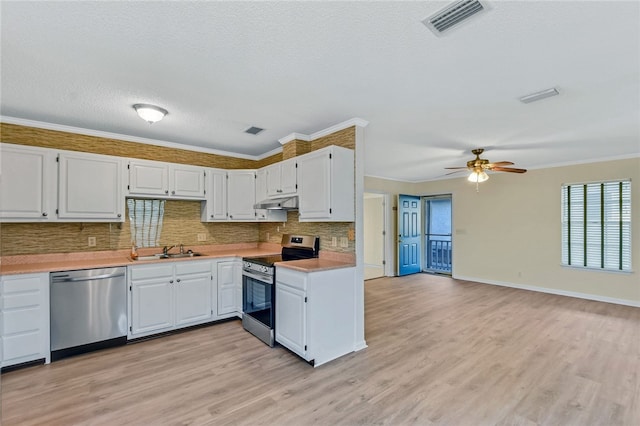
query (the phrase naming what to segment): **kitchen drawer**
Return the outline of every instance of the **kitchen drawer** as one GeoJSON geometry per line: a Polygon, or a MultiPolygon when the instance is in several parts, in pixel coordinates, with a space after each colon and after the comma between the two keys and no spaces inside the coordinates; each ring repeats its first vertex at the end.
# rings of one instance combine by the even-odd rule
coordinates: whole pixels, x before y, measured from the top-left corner
{"type": "Polygon", "coordinates": [[[9,310],[5,309],[3,313],[2,330],[2,335],[6,336],[9,334],[38,330],[41,326],[41,308],[35,305],[34,307],[9,310]]]}
{"type": "Polygon", "coordinates": [[[22,291],[24,292],[9,293],[5,293],[3,299],[3,304],[2,309],[6,310],[8,309],[21,308],[33,306],[37,307],[41,304],[42,296],[39,291],[22,291]]]}
{"type": "Polygon", "coordinates": [[[165,277],[173,277],[173,262],[169,262],[165,264],[153,264],[141,266],[134,266],[130,267],[131,280],[138,280],[153,279],[165,277]]]}
{"type": "Polygon", "coordinates": [[[3,342],[2,347],[3,351],[2,358],[5,362],[18,358],[33,357],[39,357],[42,348],[40,330],[27,333],[16,334],[2,337],[3,342]]]}
{"type": "Polygon", "coordinates": [[[285,284],[289,286],[303,291],[307,291],[307,274],[301,272],[293,271],[287,268],[277,267],[276,274],[276,282],[279,283],[285,284]]]}
{"type": "Polygon", "coordinates": [[[34,291],[39,291],[41,287],[41,277],[38,275],[11,275],[7,280],[2,282],[2,292],[5,296],[9,293],[16,293],[34,291]]]}
{"type": "Polygon", "coordinates": [[[199,274],[204,273],[211,274],[211,261],[183,261],[176,264],[176,275],[179,276],[193,274],[199,274]]]}

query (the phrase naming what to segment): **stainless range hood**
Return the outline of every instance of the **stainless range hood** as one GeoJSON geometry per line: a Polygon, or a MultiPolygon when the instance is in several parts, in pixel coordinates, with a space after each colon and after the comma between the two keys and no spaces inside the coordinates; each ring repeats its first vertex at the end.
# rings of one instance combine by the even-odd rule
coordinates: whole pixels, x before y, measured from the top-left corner
{"type": "Polygon", "coordinates": [[[254,209],[280,210],[298,210],[298,196],[290,196],[292,197],[287,197],[270,199],[266,199],[254,205],[254,209]]]}

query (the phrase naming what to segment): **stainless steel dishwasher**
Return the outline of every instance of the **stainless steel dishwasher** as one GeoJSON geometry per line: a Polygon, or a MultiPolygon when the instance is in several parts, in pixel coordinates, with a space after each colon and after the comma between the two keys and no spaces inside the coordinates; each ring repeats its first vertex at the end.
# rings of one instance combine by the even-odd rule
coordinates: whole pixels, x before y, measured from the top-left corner
{"type": "Polygon", "coordinates": [[[127,329],[127,300],[126,267],[91,269],[50,273],[50,323],[51,359],[56,360],[64,357],[126,343],[127,329]]]}

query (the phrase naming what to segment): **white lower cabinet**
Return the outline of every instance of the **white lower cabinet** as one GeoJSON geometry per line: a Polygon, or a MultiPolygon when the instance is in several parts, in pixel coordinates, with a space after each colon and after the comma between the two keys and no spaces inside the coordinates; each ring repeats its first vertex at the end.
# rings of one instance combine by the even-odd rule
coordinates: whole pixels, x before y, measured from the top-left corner
{"type": "Polygon", "coordinates": [[[218,318],[226,318],[236,316],[241,316],[242,312],[242,260],[234,258],[217,260],[214,265],[214,273],[216,277],[217,291],[217,312],[218,318]]]}
{"type": "Polygon", "coordinates": [[[168,263],[130,266],[129,276],[130,284],[130,296],[129,300],[131,316],[129,338],[135,338],[210,321],[213,317],[212,300],[211,261],[184,261],[168,263]]]}
{"type": "Polygon", "coordinates": [[[0,276],[0,366],[4,367],[40,359],[44,359],[46,363],[50,363],[49,310],[49,273],[39,273],[37,274],[23,274],[0,276]]]}
{"type": "Polygon", "coordinates": [[[278,266],[276,273],[276,341],[315,366],[320,365],[346,354],[354,351],[356,346],[355,319],[355,267],[309,272],[302,272],[278,266]]]}

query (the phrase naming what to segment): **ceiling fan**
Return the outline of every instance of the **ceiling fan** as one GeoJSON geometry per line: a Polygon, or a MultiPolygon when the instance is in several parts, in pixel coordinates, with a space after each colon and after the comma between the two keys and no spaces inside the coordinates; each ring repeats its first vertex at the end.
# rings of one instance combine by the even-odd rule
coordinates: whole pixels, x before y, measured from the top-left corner
{"type": "Polygon", "coordinates": [[[466,167],[448,167],[444,169],[460,169],[449,173],[447,175],[459,172],[465,170],[469,170],[471,173],[467,179],[471,182],[477,183],[486,181],[489,177],[486,172],[487,171],[509,172],[514,173],[524,173],[528,170],[519,168],[505,167],[506,166],[513,165],[513,162],[505,161],[490,163],[489,160],[480,158],[480,156],[484,151],[484,149],[475,149],[471,151],[476,157],[476,158],[467,162],[466,167]]]}

